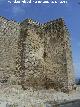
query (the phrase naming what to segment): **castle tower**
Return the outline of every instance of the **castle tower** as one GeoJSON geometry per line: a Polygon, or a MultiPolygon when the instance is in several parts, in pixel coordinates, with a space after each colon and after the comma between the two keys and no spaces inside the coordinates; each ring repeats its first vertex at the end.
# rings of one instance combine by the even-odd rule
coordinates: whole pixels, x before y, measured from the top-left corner
{"type": "Polygon", "coordinates": [[[72,61],[72,55],[70,46],[70,39],[68,31],[62,18],[49,22],[46,23],[42,25],[37,22],[36,22],[31,19],[24,20],[24,21],[20,23],[12,22],[14,21],[9,21],[1,17],[0,18],[0,28],[1,26],[0,33],[0,38],[1,38],[0,42],[1,46],[0,49],[1,52],[0,57],[3,61],[0,62],[0,79],[2,82],[2,77],[4,76],[4,78],[3,80],[7,79],[6,83],[10,82],[11,84],[13,83],[9,81],[14,81],[16,85],[17,84],[18,84],[22,85],[23,89],[27,89],[27,88],[31,87],[34,89],[51,89],[60,90],[64,92],[67,92],[72,91],[75,84],[74,81],[74,75],[72,61]],[[4,26],[4,23],[6,27],[1,27],[4,26]],[[3,75],[7,73],[7,76],[5,75],[3,75]]]}

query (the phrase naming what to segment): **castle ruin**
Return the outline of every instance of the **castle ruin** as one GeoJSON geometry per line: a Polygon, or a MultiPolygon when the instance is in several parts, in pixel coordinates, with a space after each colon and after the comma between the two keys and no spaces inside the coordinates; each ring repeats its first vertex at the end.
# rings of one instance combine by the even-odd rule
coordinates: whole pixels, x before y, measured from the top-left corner
{"type": "Polygon", "coordinates": [[[48,22],[44,24],[40,24],[36,22],[31,19],[27,19],[20,23],[16,23],[18,22],[8,20],[2,17],[0,17],[0,83],[5,84],[5,83],[14,85],[17,84],[22,85],[22,88],[25,89],[31,87],[34,89],[51,89],[60,90],[63,92],[68,92],[72,90],[73,90],[75,82],[74,81],[74,76],[72,60],[72,54],[71,49],[70,38],[69,33],[63,19],[61,18],[48,22]]]}

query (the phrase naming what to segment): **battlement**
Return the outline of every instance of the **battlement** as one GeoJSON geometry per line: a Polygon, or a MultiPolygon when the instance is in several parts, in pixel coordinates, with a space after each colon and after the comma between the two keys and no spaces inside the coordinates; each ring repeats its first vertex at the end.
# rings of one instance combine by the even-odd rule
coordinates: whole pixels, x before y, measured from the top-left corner
{"type": "Polygon", "coordinates": [[[33,20],[33,19],[27,18],[29,19],[26,19],[20,23],[24,23],[22,24],[27,23],[32,24],[40,26],[46,26],[51,24],[55,24],[59,22],[63,22],[64,24],[64,20],[65,19],[61,18],[47,22],[42,24],[39,22],[33,20]]]}
{"type": "Polygon", "coordinates": [[[38,27],[44,28],[49,26],[53,26],[51,25],[58,27],[59,27],[59,26],[64,27],[64,28],[69,35],[70,35],[69,31],[65,23],[64,18],[60,18],[55,20],[49,21],[45,23],[43,23],[43,24],[39,22],[29,18],[26,19],[21,22],[17,23],[16,21],[7,19],[4,17],[0,16],[0,20],[4,20],[8,22],[9,22],[13,23],[11,22],[16,23],[20,25],[27,25],[25,24],[30,25],[32,25],[38,27]],[[59,25],[60,24],[62,25],[59,25]],[[57,25],[57,26],[56,26],[56,25],[57,25]]]}
{"type": "Polygon", "coordinates": [[[17,23],[15,20],[10,20],[2,16],[0,16],[0,20],[4,20],[4,21],[17,23]]]}

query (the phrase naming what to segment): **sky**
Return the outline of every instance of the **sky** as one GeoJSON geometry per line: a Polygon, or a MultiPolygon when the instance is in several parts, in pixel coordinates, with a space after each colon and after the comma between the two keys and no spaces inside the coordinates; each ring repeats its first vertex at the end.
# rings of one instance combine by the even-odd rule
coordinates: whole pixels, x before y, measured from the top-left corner
{"type": "MultiPolygon", "coordinates": [[[[44,3],[46,4],[40,3],[42,4],[37,4],[33,3],[33,0],[32,3],[22,3],[23,0],[17,0],[21,2],[19,3],[14,3],[15,0],[0,0],[0,16],[2,16],[8,19],[18,21],[16,22],[20,22],[24,20],[24,19],[31,18],[34,20],[35,20],[41,23],[45,23],[45,22],[59,18],[64,18],[66,24],[69,30],[71,38],[72,52],[73,61],[75,76],[76,78],[80,78],[80,3],[79,5],[80,1],[80,0],[62,0],[63,1],[68,1],[65,3],[60,3],[61,0],[53,0],[53,1],[57,1],[59,3],[52,3],[54,4],[48,3],[44,3]]],[[[51,2],[51,0],[47,0],[50,2],[51,2]]],[[[43,1],[45,0],[41,0],[43,1]]]]}

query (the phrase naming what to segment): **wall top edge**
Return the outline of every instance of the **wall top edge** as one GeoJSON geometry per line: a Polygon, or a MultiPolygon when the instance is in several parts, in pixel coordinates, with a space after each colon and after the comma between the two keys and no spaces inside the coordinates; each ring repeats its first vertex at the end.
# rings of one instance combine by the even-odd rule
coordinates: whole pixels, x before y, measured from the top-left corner
{"type": "Polygon", "coordinates": [[[10,20],[2,16],[0,16],[0,21],[2,19],[3,20],[10,21],[8,22],[13,22],[19,24],[24,24],[25,22],[28,23],[38,26],[42,26],[54,23],[61,21],[64,23],[64,18],[60,18],[53,20],[47,22],[42,24],[41,23],[34,20],[30,18],[28,18],[22,21],[23,22],[18,22],[14,20],[10,20]]]}

